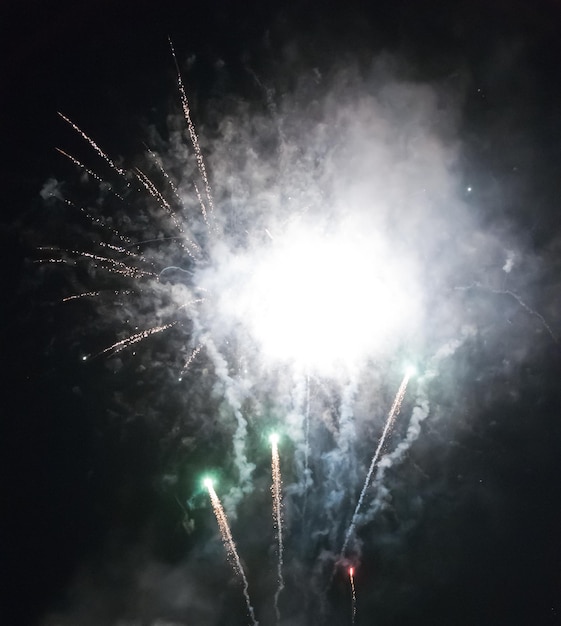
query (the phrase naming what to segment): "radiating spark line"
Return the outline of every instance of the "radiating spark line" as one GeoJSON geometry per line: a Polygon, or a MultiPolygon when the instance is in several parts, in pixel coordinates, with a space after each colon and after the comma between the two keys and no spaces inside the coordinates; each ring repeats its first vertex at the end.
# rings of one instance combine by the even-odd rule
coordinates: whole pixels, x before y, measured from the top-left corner
{"type": "Polygon", "coordinates": [[[185,205],[173,180],[163,166],[160,160],[156,154],[150,148],[147,144],[144,144],[145,148],[149,154],[152,160],[156,165],[162,174],[172,190],[175,197],[179,203],[182,208],[185,209],[185,205]]]}
{"type": "MultiPolygon", "coordinates": [[[[206,197],[208,204],[210,217],[212,218],[214,213],[214,209],[211,189],[206,171],[204,160],[194,125],[191,118],[189,103],[186,94],[173,45],[171,41],[169,41],[176,68],[178,88],[179,88],[184,117],[186,121],[190,138],[194,149],[198,169],[204,184],[206,197]]],[[[204,203],[201,204],[206,222],[206,208],[204,208],[204,203]]],[[[197,195],[201,201],[200,193],[197,190],[197,195]]]]}
{"type": "Polygon", "coordinates": [[[62,299],[61,302],[67,302],[73,300],[89,297],[95,297],[99,296],[100,292],[101,291],[95,291],[91,292],[85,292],[68,296],[62,299]]]}
{"type": "Polygon", "coordinates": [[[40,264],[45,263],[56,263],[67,264],[70,262],[66,259],[61,259],[49,258],[47,259],[42,259],[34,260],[34,263],[40,264]]]}
{"type": "Polygon", "coordinates": [[[126,236],[121,234],[118,230],[110,226],[108,226],[102,218],[95,216],[88,212],[85,208],[81,207],[77,207],[74,203],[67,199],[62,199],[64,203],[73,208],[77,209],[85,215],[95,226],[99,226],[109,231],[119,239],[123,242],[129,244],[134,245],[130,238],[126,236]]]}
{"type": "Polygon", "coordinates": [[[73,250],[60,250],[64,252],[103,263],[109,263],[110,267],[105,267],[103,268],[133,278],[138,278],[148,276],[157,277],[156,273],[131,266],[130,266],[123,262],[118,260],[83,251],[73,250]]]}
{"type": "Polygon", "coordinates": [[[110,273],[117,274],[125,277],[134,279],[141,278],[147,275],[150,275],[155,276],[151,273],[141,272],[136,272],[130,269],[132,268],[122,269],[117,268],[119,267],[105,266],[99,266],[94,263],[94,267],[98,268],[98,267],[110,273]]]}
{"type": "Polygon", "coordinates": [[[181,234],[179,245],[191,258],[194,262],[197,260],[193,252],[185,244],[189,245],[200,254],[201,249],[199,245],[187,237],[182,224],[177,217],[177,215],[169,203],[155,185],[142,170],[136,168],[135,172],[139,180],[151,196],[155,199],[171,218],[175,227],[181,234]]]}
{"type": "Polygon", "coordinates": [[[141,261],[149,263],[152,265],[155,265],[150,261],[149,261],[142,255],[131,251],[126,248],[121,246],[117,246],[106,242],[101,241],[98,245],[112,250],[124,255],[137,259],[141,261]]]}
{"type": "Polygon", "coordinates": [[[203,219],[207,227],[210,228],[206,206],[201,194],[196,183],[193,183],[194,188],[201,208],[201,212],[203,217],[203,219]]]}
{"type": "Polygon", "coordinates": [[[95,172],[89,168],[75,157],[60,148],[57,147],[54,149],[67,158],[78,167],[82,169],[89,175],[102,185],[107,185],[112,194],[120,200],[124,202],[124,198],[114,190],[113,186],[108,182],[103,179],[95,172]]]}
{"type": "Polygon", "coordinates": [[[274,434],[270,437],[272,454],[271,468],[272,472],[272,483],[271,487],[273,510],[273,517],[277,538],[277,550],[278,554],[277,573],[278,586],[274,598],[274,604],[277,621],[280,624],[280,613],[278,603],[280,595],[285,587],[283,575],[283,543],[282,520],[282,480],[280,468],[280,460],[278,448],[278,436],[274,434]]]}
{"type": "Polygon", "coordinates": [[[406,391],[409,380],[412,375],[412,371],[408,369],[400,385],[388,414],[382,434],[375,452],[372,458],[368,472],[350,523],[349,527],[346,534],[343,546],[341,550],[341,556],[344,557],[350,539],[354,532],[358,515],[371,480],[372,474],[378,461],[388,435],[400,410],[406,391]]]}
{"type": "MultiPolygon", "coordinates": [[[[156,154],[152,151],[148,145],[144,144],[146,149],[153,161],[161,172],[172,191],[176,199],[183,210],[185,210],[185,205],[177,187],[172,179],[164,167],[156,154]]],[[[200,257],[202,254],[202,250],[198,243],[192,239],[185,237],[185,243],[192,246],[196,252],[200,257]]],[[[182,233],[184,233],[184,224],[179,223],[179,227],[182,233]]]]}
{"type": "Polygon", "coordinates": [[[104,257],[96,254],[82,251],[68,251],[77,256],[86,258],[104,263],[109,263],[110,267],[106,267],[105,269],[119,273],[132,278],[137,278],[145,276],[157,277],[156,273],[130,266],[123,262],[108,257],[104,257]]]}
{"type": "Polygon", "coordinates": [[[206,298],[198,298],[190,300],[176,309],[178,310],[178,311],[182,309],[188,308],[196,304],[198,304],[202,303],[206,301],[206,298]]]}
{"type": "Polygon", "coordinates": [[[100,183],[104,182],[102,178],[97,174],[86,166],[76,158],[60,148],[56,147],[54,149],[67,158],[73,163],[77,166],[82,169],[93,178],[100,183]]]}
{"type": "Polygon", "coordinates": [[[193,350],[188,358],[185,363],[180,373],[180,381],[182,376],[186,373],[191,364],[203,348],[203,344],[201,343],[193,350]]]}
{"type": "Polygon", "coordinates": [[[226,551],[228,556],[228,559],[233,569],[235,574],[239,576],[243,584],[243,592],[248,612],[253,626],[258,626],[250,599],[249,594],[249,585],[238,554],[236,547],[229,525],[226,514],[210,480],[206,480],[205,485],[209,494],[212,506],[226,551]]]}
{"type": "Polygon", "coordinates": [[[113,351],[113,353],[117,353],[147,338],[152,335],[162,332],[174,326],[177,322],[173,322],[167,324],[150,328],[130,336],[122,340],[118,341],[104,349],[95,356],[98,356],[113,351]]]}
{"type": "Polygon", "coordinates": [[[90,137],[79,127],[61,112],[58,112],[59,116],[64,120],[89,143],[96,153],[108,163],[110,167],[124,178],[128,187],[130,184],[126,179],[126,172],[115,164],[111,158],[102,150],[94,140],[90,137]]]}
{"type": "Polygon", "coordinates": [[[139,180],[143,185],[151,196],[155,198],[160,205],[170,216],[179,232],[183,234],[183,228],[176,215],[175,212],[171,206],[163,196],[156,186],[144,172],[136,167],[135,172],[139,180]]]}
{"type": "Polygon", "coordinates": [[[168,214],[174,218],[174,222],[180,231],[182,230],[180,225],[177,222],[176,217],[172,208],[159,191],[156,186],[144,172],[138,168],[135,168],[135,172],[136,176],[151,196],[157,200],[160,205],[168,214]]]}
{"type": "Polygon", "coordinates": [[[197,260],[194,254],[185,244],[188,243],[195,249],[200,250],[200,247],[186,236],[183,226],[177,217],[176,213],[151,180],[140,169],[136,168],[135,172],[139,180],[151,196],[155,199],[171,218],[176,228],[182,235],[179,244],[184,251],[190,256],[193,261],[197,260]]]}
{"type": "Polygon", "coordinates": [[[181,234],[183,236],[179,243],[180,247],[195,261],[196,259],[192,252],[186,247],[182,239],[187,240],[183,227],[173,209],[152,181],[139,169],[137,167],[135,172],[139,180],[148,192],[168,214],[172,220],[176,228],[181,234]]]}
{"type": "Polygon", "coordinates": [[[351,589],[351,623],[353,626],[355,622],[356,612],[356,593],[354,579],[354,567],[349,567],[349,577],[351,589]]]}
{"type": "Polygon", "coordinates": [[[99,291],[83,292],[78,294],[74,294],[66,297],[61,300],[61,302],[66,302],[78,299],[92,297],[97,297],[104,293],[112,293],[117,296],[124,295],[129,295],[134,292],[131,290],[113,290],[106,292],[99,291]]]}

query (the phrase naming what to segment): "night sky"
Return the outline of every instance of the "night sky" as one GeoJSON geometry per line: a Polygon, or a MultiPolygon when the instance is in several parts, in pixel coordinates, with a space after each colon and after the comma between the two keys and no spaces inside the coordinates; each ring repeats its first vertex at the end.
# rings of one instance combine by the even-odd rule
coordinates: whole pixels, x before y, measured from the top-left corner
{"type": "MultiPolygon", "coordinates": [[[[270,507],[270,447],[266,435],[279,431],[284,486],[284,588],[279,600],[280,625],[351,625],[351,591],[346,566],[355,565],[356,625],[561,625],[561,4],[558,1],[226,2],[4,2],[1,8],[2,264],[2,624],[27,626],[216,626],[250,624],[241,585],[229,564],[201,478],[210,471],[233,528],[257,621],[275,624],[276,541],[270,507]],[[350,309],[372,306],[356,294],[380,289],[368,331],[353,345],[353,328],[364,322],[345,309],[322,337],[322,349],[337,346],[341,332],[361,363],[348,374],[296,373],[283,362],[270,364],[260,340],[242,325],[249,320],[236,262],[255,267],[279,232],[321,223],[334,238],[339,224],[357,220],[371,249],[387,246],[380,272],[399,272],[398,286],[385,298],[380,288],[336,272],[352,254],[344,249],[328,268],[326,317],[346,302],[350,309]],[[187,256],[164,206],[117,175],[56,112],[69,117],[109,154],[119,168],[149,172],[169,202],[178,201],[145,145],[160,156],[190,216],[192,237],[202,245],[199,261],[187,256]],[[170,40],[173,42],[211,184],[220,236],[204,230],[193,182],[203,190],[183,116],[170,40]],[[408,360],[417,365],[344,559],[336,565],[373,454],[408,360]],[[69,249],[124,260],[105,245],[117,243],[112,228],[138,241],[157,239],[139,249],[153,264],[158,280],[112,274],[69,249]],[[137,331],[167,323],[175,325],[121,351],[100,352],[137,331]],[[207,285],[210,302],[186,314],[185,296],[207,285]],[[62,148],[101,176],[101,184],[54,149],[62,148]],[[101,295],[62,302],[66,296],[100,289],[101,295]],[[392,328],[377,338],[378,311],[392,328]],[[193,348],[206,344],[181,376],[193,348]],[[105,220],[102,228],[78,208],[105,220]]],[[[290,312],[283,312],[277,327],[289,326],[290,312]]],[[[305,295],[294,297],[305,317],[305,295]]]]}

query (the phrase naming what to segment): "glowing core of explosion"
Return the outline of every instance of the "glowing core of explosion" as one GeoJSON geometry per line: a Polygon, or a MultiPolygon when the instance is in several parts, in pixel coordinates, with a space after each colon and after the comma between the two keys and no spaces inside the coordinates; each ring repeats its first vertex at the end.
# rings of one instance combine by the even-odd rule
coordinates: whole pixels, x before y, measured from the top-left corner
{"type": "Polygon", "coordinates": [[[334,375],[337,371],[359,365],[365,358],[396,347],[396,339],[406,331],[420,304],[419,290],[415,279],[414,264],[408,261],[366,219],[366,225],[355,219],[324,228],[316,222],[296,220],[279,234],[273,234],[265,243],[234,254],[222,247],[215,259],[214,269],[203,272],[197,282],[213,294],[211,300],[217,325],[238,327],[242,325],[255,340],[265,358],[273,362],[282,362],[322,375],[334,375]]]}

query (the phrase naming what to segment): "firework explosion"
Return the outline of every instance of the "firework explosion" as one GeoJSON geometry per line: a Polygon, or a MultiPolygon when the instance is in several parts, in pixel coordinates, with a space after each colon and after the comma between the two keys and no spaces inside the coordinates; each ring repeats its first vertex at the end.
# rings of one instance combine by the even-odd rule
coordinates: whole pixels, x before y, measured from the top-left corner
{"type": "MultiPolygon", "coordinates": [[[[84,360],[112,354],[121,364],[139,343],[153,366],[164,362],[189,405],[189,415],[177,426],[188,435],[198,433],[191,447],[212,449],[216,431],[227,434],[225,470],[231,477],[220,502],[211,481],[205,483],[233,569],[242,582],[249,622],[257,624],[247,580],[228,521],[244,517],[244,507],[262,478],[256,434],[273,424],[291,444],[283,493],[277,438],[271,439],[273,511],[278,561],[276,594],[271,588],[277,622],[303,614],[308,623],[325,622],[326,586],[337,572],[348,573],[352,589],[352,622],[356,612],[354,568],[345,565],[359,561],[363,542],[359,534],[387,504],[390,491],[383,485],[389,468],[403,461],[431,410],[430,386],[456,352],[476,335],[478,318],[465,310],[465,299],[474,288],[510,294],[530,313],[534,313],[515,292],[497,286],[511,269],[513,254],[490,233],[482,234],[456,175],[458,147],[437,91],[388,77],[382,61],[366,77],[346,70],[318,80],[314,90],[306,81],[265,112],[242,106],[224,114],[209,138],[197,134],[182,77],[177,73],[181,114],[170,115],[167,140],[155,134],[142,164],[125,165],[105,152],[71,117],[61,115],[98,158],[99,168],[60,150],[76,166],[97,200],[89,203],[66,197],[59,187],[52,194],[87,220],[88,243],[83,248],[49,248],[41,262],[70,265],[87,285],[64,297],[65,306],[90,299],[117,337],[107,345],[84,351],[84,360]],[[399,385],[406,360],[418,362],[420,371],[405,407],[398,446],[387,441],[403,402],[411,370],[399,385]],[[298,601],[289,607],[281,602],[284,587],[298,601]],[[479,261],[495,258],[493,269],[479,261]],[[283,526],[283,504],[289,524],[283,526]]],[[[255,614],[268,610],[257,603],[255,614]]]]}

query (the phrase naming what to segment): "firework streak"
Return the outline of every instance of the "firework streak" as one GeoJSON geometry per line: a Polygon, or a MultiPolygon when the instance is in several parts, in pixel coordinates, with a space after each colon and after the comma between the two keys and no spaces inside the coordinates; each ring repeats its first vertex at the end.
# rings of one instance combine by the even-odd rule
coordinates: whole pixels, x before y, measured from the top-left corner
{"type": "Polygon", "coordinates": [[[213,509],[228,557],[234,571],[240,578],[243,584],[243,592],[247,607],[251,620],[253,626],[259,626],[255,616],[253,606],[251,605],[248,588],[248,582],[236,548],[225,512],[211,482],[207,480],[204,484],[208,491],[213,509]]]}
{"type": "Polygon", "coordinates": [[[280,468],[280,462],[278,448],[278,436],[274,434],[270,438],[272,449],[272,461],[271,465],[272,471],[272,482],[271,489],[273,505],[273,518],[277,536],[278,563],[277,568],[278,586],[274,600],[277,623],[280,622],[280,613],[278,605],[278,600],[280,595],[284,588],[284,581],[282,572],[283,566],[283,546],[282,523],[282,482],[280,468]]]}
{"type": "Polygon", "coordinates": [[[354,626],[356,614],[356,593],[354,581],[354,567],[349,567],[349,577],[351,589],[351,603],[352,601],[351,610],[351,622],[354,626]]]}
{"type": "Polygon", "coordinates": [[[414,372],[408,369],[401,383],[387,417],[385,425],[377,447],[373,457],[362,489],[356,506],[353,515],[351,522],[347,531],[341,552],[341,556],[344,557],[349,541],[355,530],[357,518],[372,477],[373,471],[378,461],[388,435],[400,410],[402,402],[404,398],[409,380],[414,372]]]}

